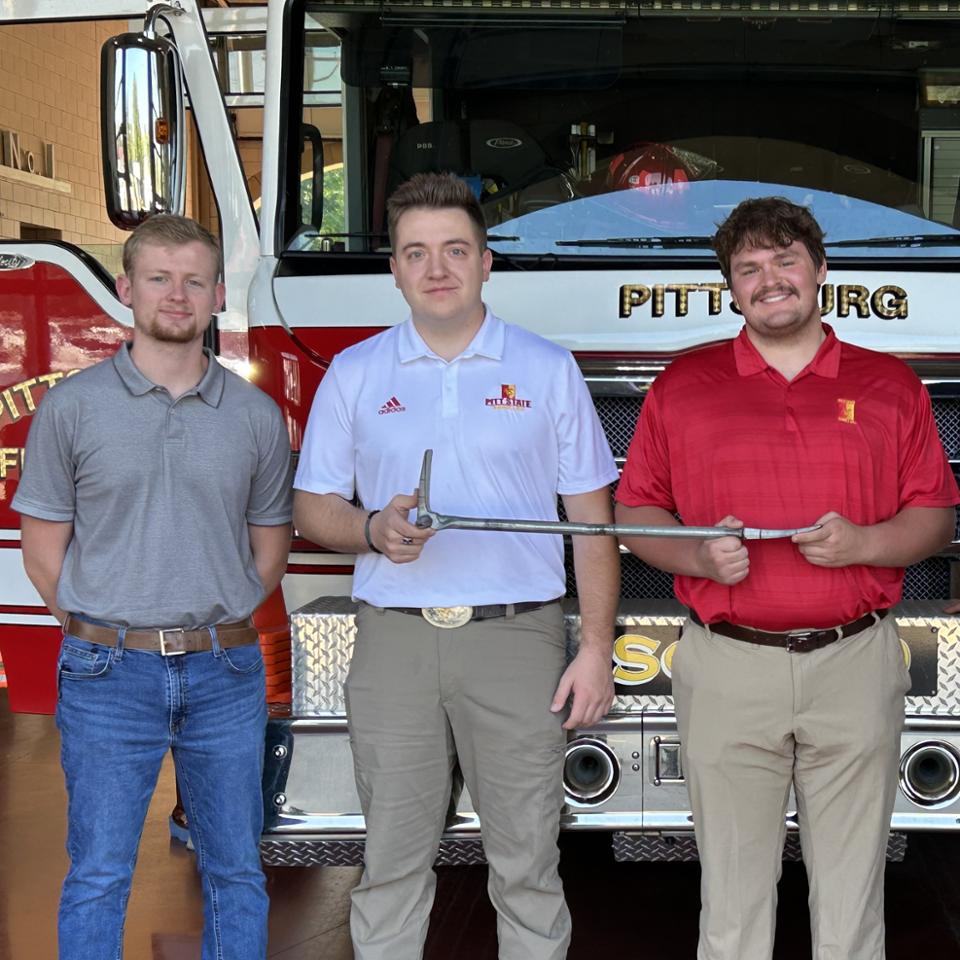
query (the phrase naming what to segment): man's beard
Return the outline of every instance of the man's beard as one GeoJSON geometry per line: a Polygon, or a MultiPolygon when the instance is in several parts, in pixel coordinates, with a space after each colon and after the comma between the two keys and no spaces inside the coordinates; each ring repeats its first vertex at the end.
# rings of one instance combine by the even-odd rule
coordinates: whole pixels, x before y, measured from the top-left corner
{"type": "Polygon", "coordinates": [[[185,327],[168,326],[163,324],[162,321],[154,320],[147,332],[151,338],[159,342],[182,344],[189,343],[197,339],[198,333],[196,325],[185,327]]]}

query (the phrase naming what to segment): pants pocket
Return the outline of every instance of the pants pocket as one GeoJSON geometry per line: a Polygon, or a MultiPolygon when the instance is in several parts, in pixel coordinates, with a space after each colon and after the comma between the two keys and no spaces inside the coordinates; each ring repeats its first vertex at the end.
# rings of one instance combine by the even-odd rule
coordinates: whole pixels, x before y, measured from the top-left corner
{"type": "Polygon", "coordinates": [[[109,672],[113,662],[114,648],[91,643],[68,635],[64,640],[61,648],[58,665],[58,674],[63,678],[87,680],[103,676],[109,672]]]}
{"type": "Polygon", "coordinates": [[[63,641],[57,663],[56,674],[56,688],[58,705],[62,697],[64,684],[87,683],[107,677],[113,664],[114,648],[94,644],[68,635],[63,641]]]}
{"type": "Polygon", "coordinates": [[[263,659],[259,643],[253,643],[231,648],[221,648],[221,658],[230,672],[240,675],[252,674],[263,667],[263,659]]]}

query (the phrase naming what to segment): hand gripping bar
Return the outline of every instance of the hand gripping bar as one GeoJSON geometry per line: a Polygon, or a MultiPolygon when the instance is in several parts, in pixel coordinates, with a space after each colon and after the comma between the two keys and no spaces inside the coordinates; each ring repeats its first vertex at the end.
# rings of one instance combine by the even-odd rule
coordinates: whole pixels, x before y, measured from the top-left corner
{"type": "Polygon", "coordinates": [[[508,531],[526,533],[545,533],[581,535],[640,536],[709,539],[733,536],[745,540],[786,539],[796,534],[817,531],[821,525],[790,529],[769,529],[748,527],[732,528],[717,526],[648,526],[628,524],[609,524],[567,521],[478,518],[439,514],[430,508],[430,484],[433,450],[428,448],[424,454],[419,482],[417,514],[415,524],[418,528],[439,530],[448,529],[508,531]]]}

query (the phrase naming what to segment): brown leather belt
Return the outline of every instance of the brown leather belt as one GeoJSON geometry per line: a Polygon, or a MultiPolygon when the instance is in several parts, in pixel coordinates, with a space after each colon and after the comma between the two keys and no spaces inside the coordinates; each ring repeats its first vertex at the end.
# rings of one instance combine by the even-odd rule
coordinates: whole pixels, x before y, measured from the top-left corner
{"type": "Polygon", "coordinates": [[[705,625],[694,610],[690,610],[690,617],[695,623],[723,636],[754,644],[781,647],[790,652],[807,652],[818,649],[844,638],[854,635],[884,618],[888,613],[888,609],[881,609],[867,614],[851,622],[829,629],[800,630],[781,633],[761,631],[722,621],[705,625]]]}
{"type": "MultiPolygon", "coordinates": [[[[207,651],[212,650],[212,639],[209,629],[184,629],[177,627],[159,629],[131,629],[126,631],[123,642],[125,648],[157,652],[165,656],[207,651]]],[[[100,645],[116,647],[121,632],[116,628],[93,624],[68,614],[63,627],[63,633],[100,645]]],[[[219,645],[225,649],[248,645],[258,641],[258,634],[249,617],[244,620],[219,624],[214,627],[219,645]]]]}

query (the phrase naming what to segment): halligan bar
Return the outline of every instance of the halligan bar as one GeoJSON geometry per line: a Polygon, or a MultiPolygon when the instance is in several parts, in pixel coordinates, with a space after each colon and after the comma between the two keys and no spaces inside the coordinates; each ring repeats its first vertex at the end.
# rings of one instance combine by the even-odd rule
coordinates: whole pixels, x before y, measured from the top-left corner
{"type": "Polygon", "coordinates": [[[643,536],[656,537],[710,539],[733,536],[745,540],[781,539],[820,529],[820,525],[789,529],[772,529],[748,527],[698,526],[669,526],[597,523],[553,520],[532,520],[465,517],[437,513],[430,508],[430,483],[433,450],[428,448],[424,454],[418,490],[418,505],[415,525],[421,528],[438,530],[451,529],[501,531],[528,533],[554,533],[576,535],[643,536]]]}

